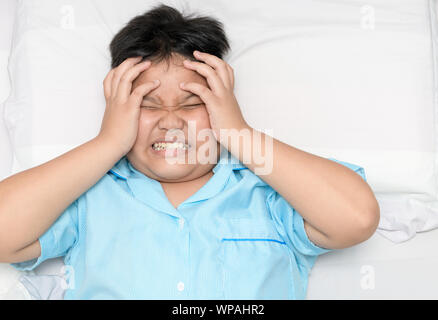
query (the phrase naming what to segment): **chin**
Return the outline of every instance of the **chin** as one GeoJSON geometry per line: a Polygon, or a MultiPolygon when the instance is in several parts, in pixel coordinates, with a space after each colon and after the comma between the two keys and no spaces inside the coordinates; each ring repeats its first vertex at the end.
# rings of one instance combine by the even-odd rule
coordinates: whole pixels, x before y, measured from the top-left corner
{"type": "Polygon", "coordinates": [[[153,175],[157,176],[159,181],[164,180],[177,180],[186,178],[191,173],[192,169],[186,165],[176,164],[172,165],[168,164],[163,167],[161,165],[160,168],[150,168],[150,170],[155,174],[153,175]]]}

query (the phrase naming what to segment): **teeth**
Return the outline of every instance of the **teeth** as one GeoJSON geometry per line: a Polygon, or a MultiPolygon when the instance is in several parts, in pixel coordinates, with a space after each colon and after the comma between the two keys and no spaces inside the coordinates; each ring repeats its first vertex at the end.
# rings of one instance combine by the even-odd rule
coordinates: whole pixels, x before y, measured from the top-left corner
{"type": "Polygon", "coordinates": [[[181,142],[175,142],[173,143],[154,143],[152,147],[155,150],[160,150],[176,148],[180,148],[186,150],[188,147],[189,146],[181,142]]]}

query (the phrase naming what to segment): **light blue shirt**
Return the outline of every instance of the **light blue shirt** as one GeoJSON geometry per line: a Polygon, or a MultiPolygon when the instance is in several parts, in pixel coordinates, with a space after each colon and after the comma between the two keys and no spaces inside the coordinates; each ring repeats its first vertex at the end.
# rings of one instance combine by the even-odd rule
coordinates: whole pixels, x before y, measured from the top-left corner
{"type": "MultiPolygon", "coordinates": [[[[109,172],[68,207],[53,224],[39,239],[42,253],[39,258],[11,265],[20,270],[31,270],[47,259],[64,256],[64,262],[69,268],[69,284],[63,299],[305,299],[309,273],[318,255],[331,251],[313,244],[306,235],[302,217],[282,196],[229,153],[226,149],[222,149],[220,160],[213,169],[214,174],[206,184],[176,208],[168,200],[159,182],[146,176],[134,168],[126,157],[121,158],[109,172]]],[[[366,181],[364,169],[356,165],[328,158],[352,169],[366,181]]]]}

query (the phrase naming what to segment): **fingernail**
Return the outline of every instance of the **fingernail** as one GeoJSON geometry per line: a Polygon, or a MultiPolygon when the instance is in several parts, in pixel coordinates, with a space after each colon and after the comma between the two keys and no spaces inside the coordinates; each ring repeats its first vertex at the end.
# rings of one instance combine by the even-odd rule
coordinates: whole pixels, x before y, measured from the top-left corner
{"type": "Polygon", "coordinates": [[[156,85],[160,83],[160,81],[158,80],[154,80],[154,84],[156,85]]]}
{"type": "Polygon", "coordinates": [[[181,82],[180,85],[180,87],[184,87],[185,83],[186,82],[181,82]]]}

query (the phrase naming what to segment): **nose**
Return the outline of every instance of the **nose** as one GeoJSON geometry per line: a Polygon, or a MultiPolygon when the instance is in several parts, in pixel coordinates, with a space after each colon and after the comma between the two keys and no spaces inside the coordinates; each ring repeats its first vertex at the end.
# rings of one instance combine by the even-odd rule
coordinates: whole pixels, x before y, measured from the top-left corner
{"type": "Polygon", "coordinates": [[[159,130],[160,129],[166,130],[175,129],[180,129],[182,130],[184,126],[184,120],[177,115],[176,115],[175,111],[171,110],[168,107],[167,109],[161,117],[158,123],[159,130]]]}

